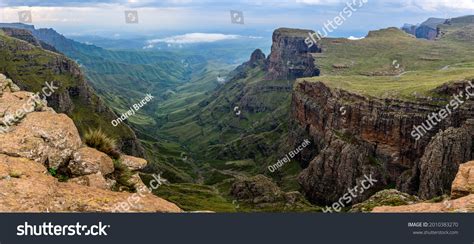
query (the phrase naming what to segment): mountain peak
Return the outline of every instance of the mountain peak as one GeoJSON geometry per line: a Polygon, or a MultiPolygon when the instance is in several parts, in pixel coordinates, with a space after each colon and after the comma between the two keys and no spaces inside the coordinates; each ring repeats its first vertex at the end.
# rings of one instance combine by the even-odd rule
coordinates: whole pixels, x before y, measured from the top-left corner
{"type": "Polygon", "coordinates": [[[268,80],[293,80],[298,78],[319,75],[320,71],[316,67],[314,63],[315,61],[311,54],[321,52],[321,49],[315,45],[311,47],[308,47],[305,40],[312,31],[300,29],[280,28],[274,31],[272,39],[273,43],[272,44],[271,52],[268,58],[268,68],[266,78],[268,80]]]}

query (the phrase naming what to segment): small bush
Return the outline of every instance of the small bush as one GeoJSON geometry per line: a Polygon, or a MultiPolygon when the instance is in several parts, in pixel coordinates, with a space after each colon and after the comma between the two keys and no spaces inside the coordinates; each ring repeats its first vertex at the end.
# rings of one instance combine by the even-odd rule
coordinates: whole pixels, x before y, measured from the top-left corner
{"type": "Polygon", "coordinates": [[[120,158],[120,152],[117,150],[116,145],[116,140],[108,136],[100,129],[94,129],[96,130],[89,129],[89,131],[85,134],[84,139],[86,144],[91,147],[96,149],[107,154],[113,158],[116,159],[120,158]]]}
{"type": "Polygon", "coordinates": [[[124,165],[120,159],[115,159],[114,162],[114,168],[113,177],[116,181],[117,182],[115,190],[119,190],[120,187],[124,187],[130,192],[135,192],[136,190],[134,185],[130,181],[132,177],[132,173],[129,168],[125,165],[124,165]]]}

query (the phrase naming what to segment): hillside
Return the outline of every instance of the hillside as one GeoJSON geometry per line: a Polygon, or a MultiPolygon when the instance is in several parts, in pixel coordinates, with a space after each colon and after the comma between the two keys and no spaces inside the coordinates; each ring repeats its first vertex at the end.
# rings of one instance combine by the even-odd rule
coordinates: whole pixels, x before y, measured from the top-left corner
{"type": "MultiPolygon", "coordinates": [[[[39,92],[45,85],[45,81],[53,82],[59,89],[46,99],[56,111],[65,113],[72,117],[78,127],[82,136],[88,129],[101,128],[108,134],[116,137],[124,151],[136,155],[143,155],[143,151],[133,131],[127,125],[122,125],[115,127],[111,126],[111,121],[117,116],[100,100],[86,81],[79,67],[71,60],[61,54],[45,50],[39,46],[14,38],[8,36],[2,31],[0,34],[0,40],[2,44],[0,47],[1,58],[0,65],[0,71],[16,80],[18,85],[22,88],[34,92],[39,92]]],[[[33,36],[29,35],[31,40],[36,40],[33,36]]]]}

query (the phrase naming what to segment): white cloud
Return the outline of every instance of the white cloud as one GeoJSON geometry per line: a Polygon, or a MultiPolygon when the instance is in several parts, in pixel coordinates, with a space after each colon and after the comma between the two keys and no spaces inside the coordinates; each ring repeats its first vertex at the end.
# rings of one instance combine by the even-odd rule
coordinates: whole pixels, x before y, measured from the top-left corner
{"type": "Polygon", "coordinates": [[[353,40],[360,40],[365,38],[363,37],[358,37],[350,36],[346,39],[353,40]]]}
{"type": "Polygon", "coordinates": [[[186,33],[188,34],[173,36],[161,39],[156,39],[150,40],[149,39],[148,44],[162,43],[175,44],[181,44],[202,43],[207,43],[220,41],[237,39],[238,38],[242,36],[236,35],[230,35],[215,33],[186,33]]]}

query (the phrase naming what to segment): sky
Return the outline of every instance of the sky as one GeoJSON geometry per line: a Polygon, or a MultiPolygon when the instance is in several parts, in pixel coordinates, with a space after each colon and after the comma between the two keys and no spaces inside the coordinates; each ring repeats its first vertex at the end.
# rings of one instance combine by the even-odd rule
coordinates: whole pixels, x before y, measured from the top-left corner
{"type": "Polygon", "coordinates": [[[118,36],[130,34],[155,36],[153,40],[174,42],[205,41],[209,38],[216,40],[231,38],[240,35],[260,37],[269,35],[275,29],[279,27],[288,27],[318,30],[329,20],[333,20],[337,16],[347,7],[350,2],[356,3],[352,14],[328,36],[339,37],[364,37],[368,31],[394,26],[399,27],[406,23],[418,24],[430,17],[450,18],[474,13],[474,0],[311,0],[175,0],[78,0],[74,1],[54,0],[28,0],[24,1],[8,0],[0,0],[0,22],[18,22],[18,11],[31,11],[33,25],[40,27],[53,28],[68,36],[90,35],[109,36],[118,36]],[[128,10],[138,11],[138,24],[125,24],[125,13],[128,10]],[[242,11],[244,19],[244,24],[232,24],[230,10],[242,11]],[[359,1],[367,2],[359,6],[359,1]],[[157,33],[168,33],[161,36],[157,33]]]}

